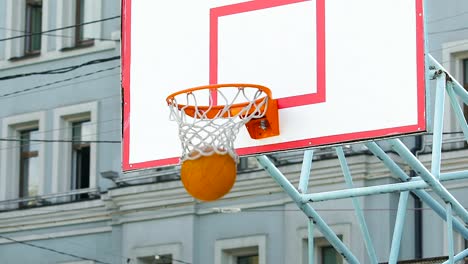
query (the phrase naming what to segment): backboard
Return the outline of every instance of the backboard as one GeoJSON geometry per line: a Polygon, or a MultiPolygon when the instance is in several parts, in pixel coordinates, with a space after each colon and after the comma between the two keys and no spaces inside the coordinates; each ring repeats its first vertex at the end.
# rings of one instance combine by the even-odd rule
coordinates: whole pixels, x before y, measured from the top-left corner
{"type": "Polygon", "coordinates": [[[279,136],[258,140],[251,139],[245,129],[240,132],[235,142],[238,155],[249,155],[387,137],[426,131],[423,8],[422,0],[256,0],[252,1],[232,0],[177,0],[165,1],[143,0],[122,0],[122,80],[124,100],[123,170],[130,170],[178,164],[181,152],[176,123],[169,121],[169,111],[165,100],[168,95],[176,91],[201,85],[221,83],[253,83],[269,87],[278,102],[280,130],[279,136]]]}

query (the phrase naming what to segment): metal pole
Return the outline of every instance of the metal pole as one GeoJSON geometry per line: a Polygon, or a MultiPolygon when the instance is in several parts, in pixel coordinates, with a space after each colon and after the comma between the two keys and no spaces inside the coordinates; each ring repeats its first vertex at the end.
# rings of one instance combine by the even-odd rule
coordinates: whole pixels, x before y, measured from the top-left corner
{"type": "Polygon", "coordinates": [[[454,87],[453,87],[456,94],[463,100],[465,104],[468,104],[468,93],[464,88],[453,76],[449,74],[441,64],[429,54],[428,55],[427,53],[428,57],[437,69],[444,71],[447,75],[452,81],[454,83],[454,87]]]}
{"type": "Polygon", "coordinates": [[[371,195],[377,194],[394,193],[392,192],[410,191],[418,189],[423,189],[431,186],[425,182],[421,180],[411,181],[401,183],[397,183],[381,185],[364,187],[358,187],[350,189],[331,191],[312,194],[307,194],[301,195],[301,202],[316,202],[329,200],[350,198],[355,197],[371,195]]]}
{"type": "MultiPolygon", "coordinates": [[[[366,144],[366,145],[371,152],[377,157],[397,176],[403,181],[407,181],[411,179],[378,145],[374,142],[370,142],[366,144]]],[[[441,218],[445,220],[447,216],[444,208],[432,197],[424,190],[412,190],[413,193],[417,195],[420,199],[436,212],[441,218]]],[[[468,239],[468,230],[459,220],[454,218],[454,226],[457,231],[466,239],[468,239]]],[[[461,176],[461,178],[466,178],[468,171],[464,171],[462,172],[449,173],[440,175],[442,180],[448,179],[450,173],[450,178],[454,174],[453,176],[461,176]]],[[[412,179],[414,180],[421,177],[413,177],[412,179]]]]}
{"type": "Polygon", "coordinates": [[[314,242],[314,223],[312,218],[309,218],[308,221],[308,259],[309,259],[308,263],[310,264],[314,264],[315,259],[314,258],[314,249],[315,251],[314,242]]]}
{"type": "Polygon", "coordinates": [[[265,155],[261,155],[256,157],[256,158],[259,163],[271,176],[283,189],[293,200],[298,206],[308,217],[313,219],[319,230],[330,243],[345,259],[349,263],[360,263],[357,259],[352,253],[333,231],[310,205],[301,201],[301,195],[287,179],[271,161],[265,155]]]}
{"type": "Polygon", "coordinates": [[[424,166],[418,159],[416,159],[403,143],[397,139],[390,139],[389,141],[395,151],[398,152],[403,159],[425,180],[434,191],[438,195],[447,203],[451,203],[455,212],[462,218],[465,223],[468,223],[468,213],[466,210],[448,191],[424,166]]]}
{"type": "Polygon", "coordinates": [[[406,192],[401,192],[400,195],[397,214],[395,224],[391,247],[389,260],[389,264],[393,264],[397,263],[398,258],[399,254],[400,245],[404,224],[406,214],[407,204],[409,193],[408,191],[404,191],[406,192]]]}
{"type": "Polygon", "coordinates": [[[452,218],[453,218],[452,211],[452,205],[449,203],[446,204],[447,217],[447,221],[446,219],[447,225],[447,230],[448,248],[448,252],[449,258],[448,262],[449,264],[453,264],[454,262],[454,244],[453,237],[452,218]]]}
{"type": "MultiPolygon", "coordinates": [[[[447,173],[442,173],[440,177],[440,181],[443,181],[456,180],[468,178],[468,170],[464,170],[466,171],[451,172],[447,173]]],[[[418,180],[423,180],[422,178],[418,176],[419,177],[413,177],[410,179],[415,181],[418,180]]]]}
{"type": "MultiPolygon", "coordinates": [[[[368,255],[371,263],[377,264],[378,262],[377,258],[370,235],[367,225],[365,221],[364,215],[358,200],[354,197],[352,197],[352,202],[354,209],[365,243],[368,255]]],[[[352,176],[343,151],[342,147],[337,147],[336,152],[338,156],[343,173],[346,184],[348,188],[353,188],[352,176]]]]}
{"type": "Polygon", "coordinates": [[[306,150],[304,153],[304,157],[302,165],[299,183],[299,187],[298,189],[300,193],[306,193],[308,188],[309,179],[312,163],[313,155],[314,151],[312,150],[306,150]]]}
{"type": "Polygon", "coordinates": [[[434,112],[434,122],[432,151],[431,172],[437,180],[440,178],[441,154],[442,147],[443,127],[443,122],[445,102],[446,76],[447,75],[443,72],[437,75],[437,80],[435,101],[434,112]]]}
{"type": "MultiPolygon", "coordinates": [[[[454,257],[453,261],[456,262],[463,260],[466,257],[468,257],[468,249],[466,249],[464,250],[455,256],[454,257]]],[[[443,263],[444,264],[448,264],[449,262],[449,260],[448,260],[443,263]]]]}
{"type": "MultiPolygon", "coordinates": [[[[430,185],[419,177],[413,177],[405,182],[380,185],[376,186],[361,187],[357,187],[350,189],[323,192],[311,194],[305,194],[301,195],[302,202],[316,202],[337,199],[343,199],[347,198],[371,195],[376,194],[380,194],[404,191],[422,192],[426,192],[418,189],[422,189],[430,187],[430,185]]],[[[441,175],[441,181],[451,180],[464,179],[468,177],[468,171],[464,171],[462,172],[450,173],[446,173],[441,175]]],[[[424,199],[427,204],[432,203],[425,200],[432,200],[437,204],[433,198],[427,195],[428,199],[424,199]]],[[[442,218],[446,219],[445,212],[442,218]]]]}
{"type": "Polygon", "coordinates": [[[465,140],[468,141],[468,127],[466,119],[465,119],[463,111],[456,99],[453,89],[453,81],[452,83],[451,81],[447,83],[447,87],[446,87],[449,97],[452,108],[464,134],[465,140]]]}

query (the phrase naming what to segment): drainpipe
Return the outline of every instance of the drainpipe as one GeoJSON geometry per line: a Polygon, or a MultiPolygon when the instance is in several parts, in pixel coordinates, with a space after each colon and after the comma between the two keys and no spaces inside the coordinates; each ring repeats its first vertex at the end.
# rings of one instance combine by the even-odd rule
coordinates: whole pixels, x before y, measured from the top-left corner
{"type": "MultiPolygon", "coordinates": [[[[421,199],[412,192],[411,193],[414,200],[414,229],[415,227],[414,236],[414,246],[415,250],[414,255],[415,259],[421,259],[423,256],[423,228],[422,207],[422,203],[421,199]]],[[[423,143],[423,136],[418,134],[415,138],[415,146],[410,151],[418,158],[419,153],[423,152],[425,147],[423,143]]],[[[410,177],[414,177],[417,176],[414,170],[410,170],[410,177]]]]}

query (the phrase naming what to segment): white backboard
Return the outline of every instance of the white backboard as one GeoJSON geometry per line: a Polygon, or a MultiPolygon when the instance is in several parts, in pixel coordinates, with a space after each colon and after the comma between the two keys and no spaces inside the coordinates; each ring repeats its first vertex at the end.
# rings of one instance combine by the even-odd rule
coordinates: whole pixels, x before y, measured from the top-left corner
{"type": "Polygon", "coordinates": [[[130,170],[178,164],[181,152],[176,123],[169,120],[169,110],[165,101],[167,96],[176,91],[197,86],[220,83],[252,83],[270,87],[279,105],[280,136],[259,140],[251,140],[246,129],[241,131],[235,143],[238,154],[248,155],[378,138],[426,131],[425,102],[423,6],[422,0],[258,0],[251,1],[229,0],[174,0],[166,1],[144,0],[123,0],[122,11],[122,81],[124,92],[124,124],[123,169],[130,170]]]}

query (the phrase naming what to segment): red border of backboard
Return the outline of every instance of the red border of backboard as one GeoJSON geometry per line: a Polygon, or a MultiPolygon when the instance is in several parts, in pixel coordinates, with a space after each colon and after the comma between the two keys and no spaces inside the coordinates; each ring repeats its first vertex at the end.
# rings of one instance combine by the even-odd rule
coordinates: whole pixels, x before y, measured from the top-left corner
{"type": "MultiPolygon", "coordinates": [[[[279,109],[325,102],[326,89],[325,56],[325,0],[316,0],[316,48],[316,52],[317,84],[309,84],[316,87],[316,92],[314,93],[293,96],[281,98],[277,98],[279,109]]],[[[210,58],[209,80],[210,84],[218,84],[218,33],[219,27],[218,23],[220,17],[277,7],[309,1],[310,0],[279,0],[275,1],[267,0],[256,0],[212,8],[210,11],[210,58]]]]}
{"type": "MultiPolygon", "coordinates": [[[[261,146],[237,149],[238,155],[245,155],[259,153],[310,147],[337,143],[342,142],[356,141],[366,139],[421,132],[426,130],[425,88],[425,49],[424,34],[423,11],[423,0],[415,0],[416,8],[416,36],[417,54],[416,58],[417,62],[417,89],[418,99],[417,103],[418,121],[415,125],[352,133],[300,140],[261,146]]],[[[130,150],[130,95],[131,39],[131,6],[132,0],[122,0],[122,73],[123,107],[123,142],[122,146],[123,156],[122,166],[124,171],[162,166],[173,165],[179,163],[179,158],[175,157],[164,159],[130,164],[129,154],[130,150]]],[[[306,1],[308,0],[279,0],[275,1],[255,0],[255,5],[262,2],[289,3],[306,1]]],[[[323,1],[324,6],[324,0],[317,0],[317,3],[323,1]]],[[[318,66],[318,71],[322,68],[318,66]]],[[[319,75],[323,74],[318,72],[319,75]]]]}

